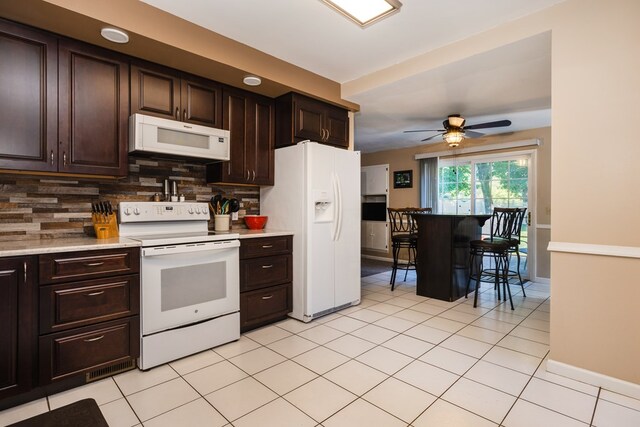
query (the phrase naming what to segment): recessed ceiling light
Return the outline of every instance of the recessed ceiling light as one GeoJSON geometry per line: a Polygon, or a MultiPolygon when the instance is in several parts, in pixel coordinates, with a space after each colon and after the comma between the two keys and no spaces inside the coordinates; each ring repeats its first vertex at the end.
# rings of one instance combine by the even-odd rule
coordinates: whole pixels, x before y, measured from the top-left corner
{"type": "Polygon", "coordinates": [[[243,83],[249,86],[257,86],[261,84],[261,78],[256,76],[245,76],[243,80],[243,83]]]}
{"type": "Polygon", "coordinates": [[[328,5],[362,27],[365,27],[381,19],[399,11],[402,5],[401,1],[395,0],[369,0],[365,1],[359,0],[320,0],[328,5]]]}
{"type": "Polygon", "coordinates": [[[124,44],[129,42],[129,37],[127,33],[122,30],[110,27],[106,27],[101,30],[102,37],[109,41],[116,43],[124,44]]]}

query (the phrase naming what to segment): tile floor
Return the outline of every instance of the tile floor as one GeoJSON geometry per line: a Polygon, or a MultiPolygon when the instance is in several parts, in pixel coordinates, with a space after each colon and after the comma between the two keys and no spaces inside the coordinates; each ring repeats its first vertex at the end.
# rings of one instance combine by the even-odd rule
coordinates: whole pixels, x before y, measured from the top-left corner
{"type": "Polygon", "coordinates": [[[95,398],[111,427],[221,426],[327,426],[510,426],[640,426],[640,401],[546,372],[545,362],[549,349],[549,286],[533,283],[526,284],[527,297],[523,299],[518,286],[513,286],[515,311],[497,301],[491,285],[485,284],[477,308],[473,308],[471,299],[451,303],[415,296],[415,275],[391,292],[388,284],[389,272],[362,278],[362,303],[307,324],[290,319],[244,334],[240,340],[151,370],[145,373],[136,370],[0,412],[0,425],[6,425],[86,397],[95,398]]]}

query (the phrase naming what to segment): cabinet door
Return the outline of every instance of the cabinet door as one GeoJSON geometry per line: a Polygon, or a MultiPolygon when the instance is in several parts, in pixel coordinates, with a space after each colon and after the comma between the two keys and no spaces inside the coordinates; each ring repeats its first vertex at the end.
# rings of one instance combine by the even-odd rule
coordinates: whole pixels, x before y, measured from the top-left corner
{"type": "Polygon", "coordinates": [[[247,117],[248,111],[247,98],[244,94],[234,91],[225,91],[223,99],[224,111],[225,115],[223,121],[225,129],[230,131],[230,160],[220,165],[223,169],[222,178],[224,182],[241,183],[247,183],[250,177],[249,172],[245,166],[245,148],[248,136],[247,127],[247,117]]]}
{"type": "Polygon", "coordinates": [[[181,86],[181,82],[179,74],[173,70],[151,64],[132,64],[131,69],[131,89],[130,93],[131,109],[131,114],[138,113],[169,119],[179,120],[181,115],[180,106],[181,101],[180,96],[181,86]]]}
{"type": "Polygon", "coordinates": [[[273,100],[262,97],[257,97],[251,102],[252,114],[250,118],[253,129],[252,136],[246,149],[245,153],[247,157],[247,166],[252,172],[252,183],[259,185],[274,185],[274,104],[273,100]]]}
{"type": "Polygon", "coordinates": [[[326,143],[343,148],[349,148],[349,127],[348,112],[343,109],[331,107],[328,106],[325,118],[325,127],[327,131],[327,136],[326,143]]]}
{"type": "Polygon", "coordinates": [[[57,42],[55,37],[0,20],[0,62],[0,168],[9,169],[47,171],[57,171],[57,42]]]}
{"type": "Polygon", "coordinates": [[[83,44],[61,39],[59,51],[59,130],[60,146],[58,152],[58,171],[66,172],[99,175],[126,176],[128,169],[127,161],[128,123],[128,101],[129,73],[127,61],[118,54],[83,44]]]}
{"type": "Polygon", "coordinates": [[[181,83],[181,104],[182,112],[180,117],[182,121],[200,125],[218,128],[222,128],[222,86],[214,82],[192,76],[184,76],[181,83]]]}
{"type": "Polygon", "coordinates": [[[324,120],[325,112],[322,104],[314,100],[301,97],[295,97],[293,110],[294,118],[294,136],[302,140],[309,139],[313,141],[324,142],[324,120]]]}
{"type": "Polygon", "coordinates": [[[0,259],[0,323],[1,327],[0,332],[0,400],[6,397],[27,391],[31,388],[33,382],[32,373],[33,361],[35,350],[36,331],[34,327],[34,320],[38,317],[34,310],[33,296],[34,280],[34,260],[30,257],[22,258],[8,258],[0,259]]]}

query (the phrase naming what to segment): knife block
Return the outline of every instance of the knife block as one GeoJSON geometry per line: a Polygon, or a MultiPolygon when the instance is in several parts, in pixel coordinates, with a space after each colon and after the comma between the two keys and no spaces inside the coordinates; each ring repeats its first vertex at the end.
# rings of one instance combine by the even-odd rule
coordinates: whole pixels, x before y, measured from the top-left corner
{"type": "Polygon", "coordinates": [[[116,237],[119,237],[118,225],[117,224],[116,213],[107,214],[109,215],[104,214],[92,213],[92,221],[96,236],[99,239],[104,239],[116,237]]]}

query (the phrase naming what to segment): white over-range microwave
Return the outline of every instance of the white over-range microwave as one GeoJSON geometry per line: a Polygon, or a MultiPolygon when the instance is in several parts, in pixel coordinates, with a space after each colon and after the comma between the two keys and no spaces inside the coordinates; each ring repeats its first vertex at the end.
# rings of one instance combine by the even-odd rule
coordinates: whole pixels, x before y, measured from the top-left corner
{"type": "Polygon", "coordinates": [[[230,132],[225,130],[139,114],[133,114],[129,120],[129,152],[137,152],[153,154],[184,157],[206,161],[230,161],[230,132]]]}

